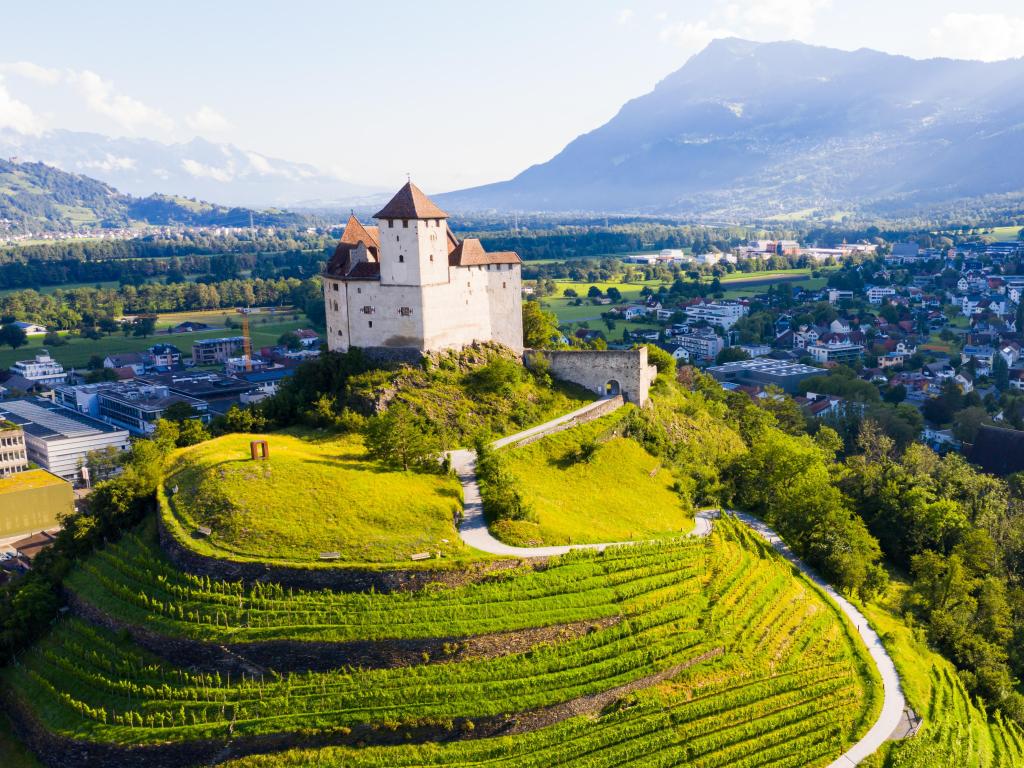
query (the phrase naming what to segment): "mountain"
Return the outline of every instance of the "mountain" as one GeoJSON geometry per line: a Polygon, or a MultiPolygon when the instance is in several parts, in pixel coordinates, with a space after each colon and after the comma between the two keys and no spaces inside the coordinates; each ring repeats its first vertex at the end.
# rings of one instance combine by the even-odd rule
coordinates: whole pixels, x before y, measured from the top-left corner
{"type": "Polygon", "coordinates": [[[82,227],[124,227],[136,222],[155,224],[181,224],[197,226],[248,226],[251,220],[258,225],[278,226],[300,224],[305,219],[297,214],[274,210],[254,211],[244,208],[232,208],[180,197],[157,195],[141,198],[123,194],[106,183],[84,176],[69,173],[42,163],[0,161],[0,231],[24,232],[67,231],[82,227]]]}
{"type": "Polygon", "coordinates": [[[917,60],[864,49],[848,52],[792,42],[760,43],[737,39],[716,40],[646,94],[630,101],[606,124],[573,140],[553,159],[526,169],[512,180],[437,196],[439,203],[454,210],[623,211],[741,216],[858,209],[891,210],[1024,190],[1024,59],[987,63],[943,59],[917,60]]]}
{"type": "Polygon", "coordinates": [[[0,129],[0,157],[39,162],[73,173],[89,175],[134,196],[147,196],[157,192],[219,201],[230,205],[263,207],[267,206],[288,207],[334,204],[345,205],[383,190],[379,188],[351,183],[308,165],[272,158],[227,144],[196,138],[186,143],[168,144],[142,138],[114,138],[94,133],[54,130],[34,136],[0,129]]]}

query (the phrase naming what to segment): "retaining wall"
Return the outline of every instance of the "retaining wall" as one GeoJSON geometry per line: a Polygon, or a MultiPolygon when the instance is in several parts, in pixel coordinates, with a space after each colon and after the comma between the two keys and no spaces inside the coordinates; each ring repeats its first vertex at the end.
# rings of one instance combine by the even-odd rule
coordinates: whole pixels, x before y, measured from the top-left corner
{"type": "Polygon", "coordinates": [[[540,356],[547,360],[553,377],[583,386],[601,396],[621,393],[627,401],[643,407],[647,402],[649,389],[656,376],[656,368],[648,364],[646,346],[630,350],[577,350],[567,351],[529,350],[523,358],[529,366],[540,356]]]}

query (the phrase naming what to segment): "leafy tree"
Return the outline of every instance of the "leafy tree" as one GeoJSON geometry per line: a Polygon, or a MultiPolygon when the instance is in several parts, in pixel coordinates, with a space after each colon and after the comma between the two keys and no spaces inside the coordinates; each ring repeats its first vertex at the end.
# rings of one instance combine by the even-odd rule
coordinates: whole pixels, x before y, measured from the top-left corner
{"type": "Polygon", "coordinates": [[[197,444],[210,439],[211,435],[200,419],[188,419],[180,423],[179,428],[179,433],[176,445],[179,447],[185,447],[197,444]]]}
{"type": "Polygon", "coordinates": [[[964,409],[956,413],[953,418],[953,432],[958,439],[966,443],[973,443],[980,426],[989,420],[989,414],[983,407],[973,406],[964,409]]]}
{"type": "Polygon", "coordinates": [[[524,345],[529,348],[538,349],[553,348],[559,335],[557,319],[554,314],[543,310],[538,302],[528,301],[523,306],[523,325],[524,345]]]}
{"type": "Polygon", "coordinates": [[[26,331],[20,327],[13,324],[7,324],[0,327],[0,345],[10,346],[14,350],[28,343],[26,331]]]}
{"type": "Polygon", "coordinates": [[[173,403],[164,410],[163,415],[164,419],[175,422],[182,422],[186,420],[193,419],[197,416],[197,413],[192,405],[184,401],[180,400],[173,403]]]}
{"type": "Polygon", "coordinates": [[[369,456],[386,464],[399,467],[406,471],[411,469],[437,470],[440,465],[437,461],[440,449],[438,440],[429,424],[415,414],[405,403],[395,402],[383,413],[369,419],[364,430],[366,449],[369,456]]]}
{"type": "Polygon", "coordinates": [[[234,404],[229,410],[214,422],[215,431],[219,433],[232,432],[254,433],[263,431],[266,427],[266,419],[259,409],[252,407],[243,408],[234,404]]]}
{"type": "Polygon", "coordinates": [[[48,347],[59,347],[67,344],[66,338],[62,335],[54,331],[48,331],[43,338],[43,344],[48,347]]]}
{"type": "Polygon", "coordinates": [[[646,344],[645,346],[648,352],[648,362],[656,367],[659,377],[663,380],[674,380],[676,369],[676,361],[669,353],[653,344],[646,344]]]}
{"type": "Polygon", "coordinates": [[[590,298],[599,298],[603,296],[602,291],[596,286],[590,286],[586,295],[590,298]]]}
{"type": "Polygon", "coordinates": [[[716,365],[721,365],[730,362],[746,360],[750,359],[750,355],[744,350],[738,347],[724,347],[718,354],[715,361],[716,365]]]}
{"type": "Polygon", "coordinates": [[[578,293],[575,289],[567,288],[563,290],[563,296],[567,298],[574,298],[578,297],[578,293]]]}
{"type": "Polygon", "coordinates": [[[606,296],[614,302],[616,303],[621,302],[622,298],[621,290],[614,286],[610,286],[606,292],[606,296]]]}
{"type": "Polygon", "coordinates": [[[1009,368],[1006,361],[1002,355],[997,352],[994,355],[992,371],[993,382],[996,388],[1001,392],[1006,390],[1009,385],[1009,368]]]}
{"type": "Polygon", "coordinates": [[[301,341],[296,333],[291,330],[280,335],[277,341],[278,345],[293,351],[301,349],[302,345],[301,341]]]}

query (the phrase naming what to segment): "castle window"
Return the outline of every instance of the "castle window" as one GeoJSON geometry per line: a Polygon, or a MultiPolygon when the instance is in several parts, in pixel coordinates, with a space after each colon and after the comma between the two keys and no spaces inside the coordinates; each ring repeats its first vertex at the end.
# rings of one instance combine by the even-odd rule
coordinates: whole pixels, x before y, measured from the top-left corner
{"type": "Polygon", "coordinates": [[[371,306],[367,305],[362,307],[361,311],[365,314],[372,314],[376,311],[375,310],[373,306],[371,306]]]}
{"type": "Polygon", "coordinates": [[[339,284],[337,283],[333,283],[332,286],[333,286],[333,290],[337,292],[339,289],[339,284]]]}
{"type": "Polygon", "coordinates": [[[371,328],[373,327],[372,323],[372,319],[371,321],[368,321],[368,327],[371,328]]]}
{"type": "Polygon", "coordinates": [[[503,289],[507,287],[506,284],[507,283],[503,281],[502,286],[503,289]]]}
{"type": "Polygon", "coordinates": [[[394,220],[390,219],[389,218],[388,223],[389,228],[393,228],[394,224],[394,220]]]}
{"type": "Polygon", "coordinates": [[[402,316],[412,316],[413,310],[409,307],[401,307],[399,310],[399,314],[402,316]]]}
{"type": "Polygon", "coordinates": [[[399,261],[400,263],[404,263],[404,254],[399,254],[399,261]]]}
{"type": "Polygon", "coordinates": [[[429,257],[430,262],[433,262],[434,260],[434,255],[432,254],[430,254],[429,257]]]}
{"type": "Polygon", "coordinates": [[[342,336],[343,334],[341,329],[337,329],[339,330],[337,332],[338,336],[342,336]]]}
{"type": "Polygon", "coordinates": [[[357,287],[357,293],[361,293],[361,287],[357,287]]]}
{"type": "Polygon", "coordinates": [[[403,219],[403,228],[408,228],[408,219],[403,219]]]}
{"type": "Polygon", "coordinates": [[[338,306],[337,300],[333,302],[333,307],[334,311],[338,311],[339,307],[338,306]]]}

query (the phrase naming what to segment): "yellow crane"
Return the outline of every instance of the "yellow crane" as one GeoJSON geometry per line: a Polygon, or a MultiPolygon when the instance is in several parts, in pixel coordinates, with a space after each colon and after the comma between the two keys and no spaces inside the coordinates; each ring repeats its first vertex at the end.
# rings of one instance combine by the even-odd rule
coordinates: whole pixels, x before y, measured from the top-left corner
{"type": "Polygon", "coordinates": [[[250,336],[249,331],[249,324],[248,307],[243,312],[242,326],[243,338],[243,346],[244,364],[246,372],[251,372],[252,368],[252,353],[250,336]]]}

